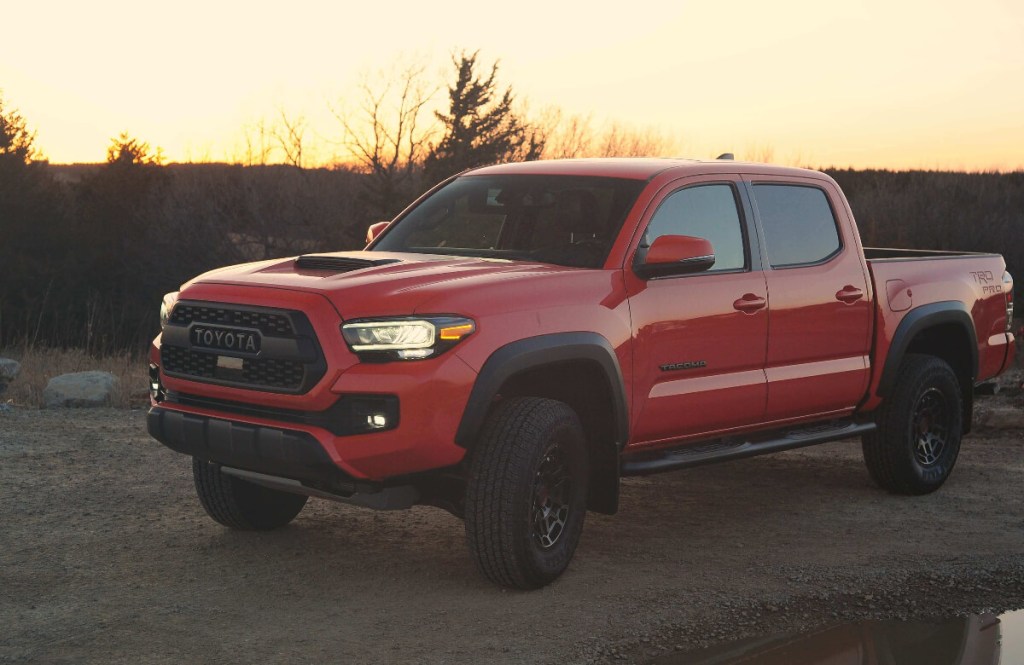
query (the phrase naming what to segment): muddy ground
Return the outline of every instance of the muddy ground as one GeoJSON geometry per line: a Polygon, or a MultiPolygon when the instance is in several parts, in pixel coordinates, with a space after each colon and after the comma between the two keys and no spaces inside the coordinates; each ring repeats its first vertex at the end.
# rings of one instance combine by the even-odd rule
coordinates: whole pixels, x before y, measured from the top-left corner
{"type": "MultiPolygon", "coordinates": [[[[1024,429],[981,428],[967,439],[952,479],[936,495],[914,498],[887,495],[870,484],[856,440],[624,482],[621,512],[614,517],[589,515],[580,548],[567,575],[546,589],[530,593],[500,591],[480,578],[467,555],[461,521],[435,508],[382,514],[313,499],[292,526],[261,535],[226,530],[207,518],[194,497],[189,461],[147,438],[142,410],[38,411],[15,409],[0,414],[0,661],[43,663],[205,662],[224,663],[422,662],[427,663],[643,661],[660,653],[765,631],[787,631],[851,618],[1024,608],[1024,429]]],[[[1020,394],[990,398],[980,407],[1024,408],[1020,394]]]]}

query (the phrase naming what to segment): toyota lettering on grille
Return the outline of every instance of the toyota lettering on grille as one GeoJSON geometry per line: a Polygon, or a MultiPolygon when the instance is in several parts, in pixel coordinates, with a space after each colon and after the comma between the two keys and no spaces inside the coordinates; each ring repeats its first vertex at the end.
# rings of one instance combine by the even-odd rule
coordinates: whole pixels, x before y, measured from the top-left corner
{"type": "Polygon", "coordinates": [[[193,347],[253,354],[260,352],[261,340],[261,334],[255,331],[203,326],[196,325],[191,329],[190,340],[193,347]]]}

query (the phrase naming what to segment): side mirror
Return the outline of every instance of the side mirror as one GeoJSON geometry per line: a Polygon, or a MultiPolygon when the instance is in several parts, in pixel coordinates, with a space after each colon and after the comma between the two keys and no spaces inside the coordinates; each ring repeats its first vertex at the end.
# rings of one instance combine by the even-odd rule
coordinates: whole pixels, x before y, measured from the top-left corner
{"type": "Polygon", "coordinates": [[[374,241],[384,230],[390,223],[389,221],[380,221],[369,226],[366,235],[366,241],[367,245],[374,241]]]}
{"type": "Polygon", "coordinates": [[[647,251],[642,261],[634,265],[634,272],[643,279],[705,271],[714,265],[715,257],[712,245],[707,239],[690,236],[664,235],[655,239],[647,251]]]}

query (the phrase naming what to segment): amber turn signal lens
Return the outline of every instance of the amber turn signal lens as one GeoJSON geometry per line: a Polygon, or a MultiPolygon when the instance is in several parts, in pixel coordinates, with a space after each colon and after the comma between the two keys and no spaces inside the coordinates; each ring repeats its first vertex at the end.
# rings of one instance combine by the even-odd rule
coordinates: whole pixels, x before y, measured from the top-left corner
{"type": "Polygon", "coordinates": [[[458,341],[467,336],[475,331],[475,324],[471,323],[467,323],[459,325],[440,328],[439,335],[440,340],[453,341],[458,341]]]}

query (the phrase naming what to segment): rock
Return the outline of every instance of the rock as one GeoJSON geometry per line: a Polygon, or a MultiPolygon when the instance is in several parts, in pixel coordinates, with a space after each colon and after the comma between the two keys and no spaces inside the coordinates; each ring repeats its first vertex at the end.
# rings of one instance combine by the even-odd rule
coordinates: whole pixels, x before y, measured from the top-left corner
{"type": "Polygon", "coordinates": [[[1024,429],[1024,409],[1015,406],[1005,405],[1001,405],[990,410],[982,419],[981,426],[996,429],[1024,429]]]}
{"type": "Polygon", "coordinates": [[[50,379],[45,388],[43,394],[45,408],[76,407],[93,407],[106,406],[110,404],[113,391],[118,386],[118,379],[110,372],[95,371],[82,372],[62,375],[50,379]]]}
{"type": "Polygon", "coordinates": [[[5,358],[0,358],[0,395],[4,392],[9,384],[16,378],[21,368],[20,363],[14,360],[5,358]]]}
{"type": "Polygon", "coordinates": [[[1005,405],[999,404],[980,411],[976,415],[976,424],[981,427],[996,429],[1024,429],[1024,409],[1014,405],[1005,405]]]}

